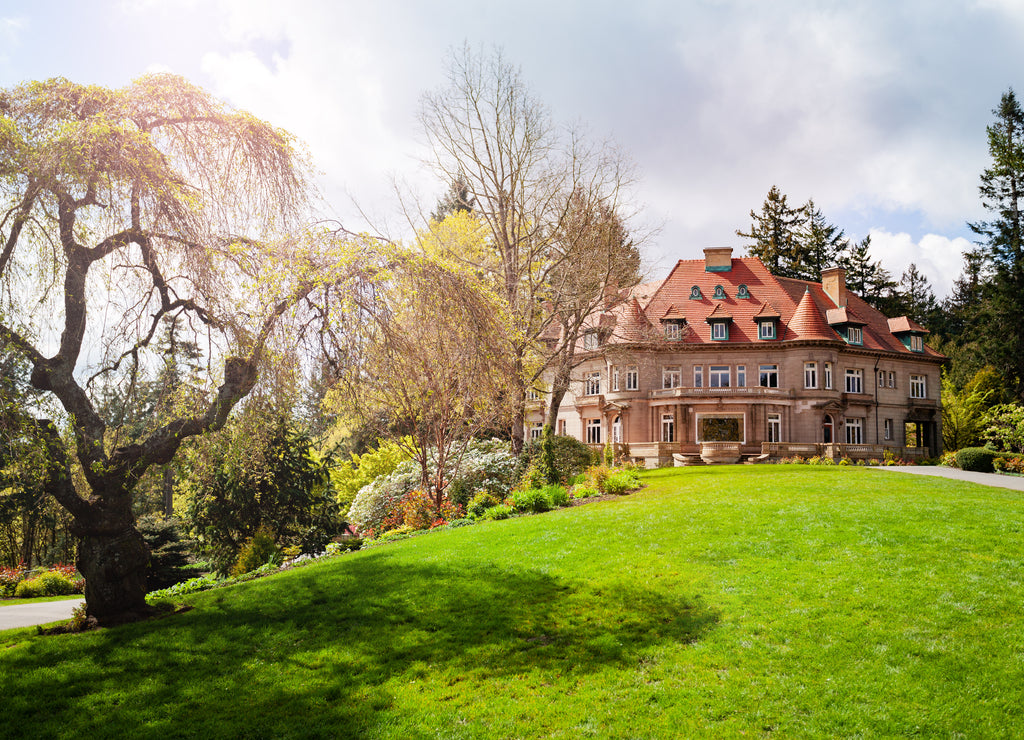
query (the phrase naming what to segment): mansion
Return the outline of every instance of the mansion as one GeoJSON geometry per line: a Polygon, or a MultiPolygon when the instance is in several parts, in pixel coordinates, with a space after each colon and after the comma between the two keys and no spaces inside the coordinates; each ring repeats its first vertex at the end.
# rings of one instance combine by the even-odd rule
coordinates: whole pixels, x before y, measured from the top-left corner
{"type": "MultiPolygon", "coordinates": [[[[666,279],[612,294],[606,308],[592,317],[577,351],[578,366],[553,426],[557,434],[570,435],[595,446],[614,442],[619,450],[650,467],[678,463],[769,459],[795,455],[864,458],[937,456],[941,451],[940,370],[945,358],[924,343],[927,330],[906,317],[888,318],[847,289],[842,268],[824,270],[820,283],[773,276],[757,258],[732,258],[732,248],[707,248],[704,260],[680,260],[666,279]]],[[[535,438],[547,421],[545,400],[542,395],[528,405],[527,426],[535,438]]]]}

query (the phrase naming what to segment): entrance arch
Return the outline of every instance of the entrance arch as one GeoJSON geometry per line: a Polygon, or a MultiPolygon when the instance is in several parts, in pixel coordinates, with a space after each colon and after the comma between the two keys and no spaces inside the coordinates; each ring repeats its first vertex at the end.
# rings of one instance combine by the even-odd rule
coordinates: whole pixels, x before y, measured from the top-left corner
{"type": "Polygon", "coordinates": [[[832,444],[834,440],[834,422],[832,416],[829,414],[825,414],[823,421],[823,442],[826,444],[832,444]]]}

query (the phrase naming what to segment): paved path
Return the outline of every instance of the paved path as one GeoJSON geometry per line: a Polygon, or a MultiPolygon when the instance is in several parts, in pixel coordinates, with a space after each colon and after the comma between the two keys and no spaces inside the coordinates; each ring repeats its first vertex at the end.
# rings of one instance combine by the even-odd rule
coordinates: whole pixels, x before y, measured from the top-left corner
{"type": "Polygon", "coordinates": [[[1024,491],[1024,476],[1004,475],[992,473],[981,473],[964,471],[959,469],[941,466],[881,466],[872,469],[949,478],[976,483],[984,485],[1024,491]]]}
{"type": "Polygon", "coordinates": [[[69,619],[75,607],[84,602],[84,599],[70,599],[66,600],[48,602],[20,604],[8,606],[0,606],[0,630],[4,630],[31,626],[69,619]]]}

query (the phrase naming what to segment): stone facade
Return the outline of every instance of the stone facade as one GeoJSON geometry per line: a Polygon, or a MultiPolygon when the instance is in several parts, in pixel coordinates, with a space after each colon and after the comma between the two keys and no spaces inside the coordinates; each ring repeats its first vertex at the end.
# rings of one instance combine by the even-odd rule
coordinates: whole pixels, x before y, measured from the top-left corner
{"type": "MultiPolygon", "coordinates": [[[[729,249],[706,250],[706,260],[681,261],[665,280],[623,292],[618,305],[592,318],[591,336],[580,342],[580,361],[554,424],[555,431],[599,446],[613,441],[631,457],[652,466],[697,460],[701,453],[737,454],[748,459],[814,454],[881,458],[886,451],[898,457],[932,456],[941,453],[940,370],[944,358],[922,342],[927,331],[905,317],[889,319],[846,290],[842,269],[827,270],[820,284],[772,276],[756,258],[731,259],[729,249]]],[[[529,405],[528,435],[539,435],[546,410],[543,396],[529,405]]]]}

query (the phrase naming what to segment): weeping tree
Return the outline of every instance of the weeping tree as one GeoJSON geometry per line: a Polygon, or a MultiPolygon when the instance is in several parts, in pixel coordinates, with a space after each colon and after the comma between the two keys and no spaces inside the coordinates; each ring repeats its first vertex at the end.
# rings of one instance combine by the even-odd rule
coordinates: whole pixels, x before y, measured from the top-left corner
{"type": "Polygon", "coordinates": [[[87,610],[103,624],[143,616],[148,551],[132,516],[133,488],[148,468],[169,463],[184,440],[222,427],[233,407],[251,391],[273,356],[276,334],[297,308],[342,269],[344,258],[326,262],[311,236],[296,236],[308,218],[308,164],[288,134],[233,108],[177,76],[151,74],[119,90],[80,85],[61,79],[27,83],[0,92],[0,343],[29,363],[31,385],[54,402],[59,414],[39,419],[38,405],[20,408],[45,440],[49,463],[46,487],[72,516],[79,543],[77,566],[85,577],[87,610]],[[205,388],[169,405],[142,430],[124,433],[102,413],[98,389],[120,393],[128,404],[147,368],[158,368],[157,331],[166,317],[175,319],[180,339],[201,344],[210,360],[205,388]]]}

